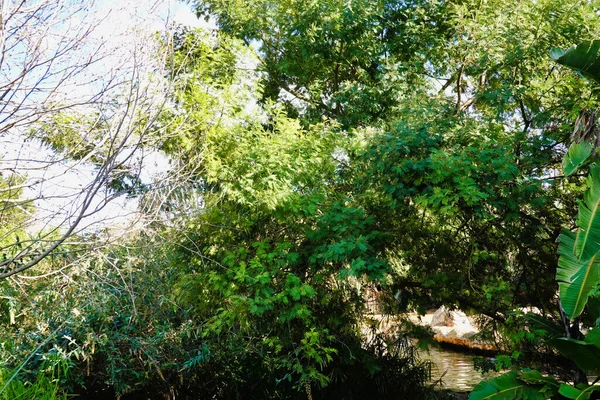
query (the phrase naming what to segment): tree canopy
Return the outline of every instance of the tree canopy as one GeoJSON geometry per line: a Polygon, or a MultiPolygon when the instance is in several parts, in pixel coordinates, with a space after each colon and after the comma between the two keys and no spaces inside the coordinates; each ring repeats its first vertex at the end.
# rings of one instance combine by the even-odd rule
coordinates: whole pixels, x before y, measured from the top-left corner
{"type": "MultiPolygon", "coordinates": [[[[593,53],[600,35],[600,8],[591,1],[369,0],[211,0],[191,3],[196,16],[215,22],[215,28],[179,26],[152,38],[160,68],[137,68],[124,87],[97,108],[45,110],[43,118],[26,117],[26,132],[10,131],[41,142],[50,153],[96,171],[96,178],[84,194],[127,198],[143,225],[135,225],[110,246],[100,239],[112,235],[110,224],[102,234],[61,226],[23,242],[25,222],[35,202],[19,203],[23,173],[0,176],[3,257],[0,305],[5,312],[0,329],[4,391],[42,386],[53,395],[107,389],[120,395],[225,398],[440,398],[427,383],[429,366],[420,360],[407,337],[431,336],[405,317],[444,305],[481,317],[481,340],[493,341],[518,364],[571,373],[577,366],[556,361],[557,354],[547,342],[551,329],[536,329],[534,321],[573,329],[598,323],[590,304],[598,301],[595,272],[575,284],[597,243],[591,225],[595,221],[597,124],[598,90],[586,80],[598,78],[597,58],[581,58],[581,52],[593,53]],[[148,179],[143,154],[153,153],[165,161],[165,170],[148,179]],[[392,331],[383,332],[382,314],[394,320],[392,331]],[[366,300],[376,292],[380,303],[375,311],[366,300]],[[539,310],[539,316],[522,317],[524,308],[539,310]],[[588,243],[569,230],[577,225],[588,243]],[[586,296],[565,295],[583,287],[586,296]]],[[[545,381],[534,371],[508,374],[477,387],[483,394],[514,383],[515,393],[558,393],[558,381],[545,381]]]]}

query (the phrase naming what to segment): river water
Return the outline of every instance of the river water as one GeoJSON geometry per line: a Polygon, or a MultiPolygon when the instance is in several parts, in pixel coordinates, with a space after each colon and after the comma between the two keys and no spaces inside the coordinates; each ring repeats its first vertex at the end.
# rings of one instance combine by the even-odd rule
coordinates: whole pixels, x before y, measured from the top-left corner
{"type": "Polygon", "coordinates": [[[421,360],[429,360],[433,363],[432,372],[432,381],[442,380],[443,388],[461,392],[469,391],[481,381],[490,378],[489,374],[483,375],[474,369],[472,355],[447,350],[430,347],[429,351],[424,351],[420,353],[421,360]]]}

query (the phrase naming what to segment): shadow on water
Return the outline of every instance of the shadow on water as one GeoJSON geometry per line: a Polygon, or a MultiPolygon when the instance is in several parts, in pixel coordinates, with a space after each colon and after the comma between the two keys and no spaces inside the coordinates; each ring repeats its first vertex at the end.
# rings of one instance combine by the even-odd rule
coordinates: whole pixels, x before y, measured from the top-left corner
{"type": "Polygon", "coordinates": [[[482,374],[474,369],[472,355],[444,349],[430,347],[429,351],[424,351],[420,352],[421,359],[433,362],[432,371],[432,381],[435,382],[441,379],[444,388],[454,391],[462,392],[469,391],[483,380],[488,379],[493,375],[486,374],[482,374]]]}

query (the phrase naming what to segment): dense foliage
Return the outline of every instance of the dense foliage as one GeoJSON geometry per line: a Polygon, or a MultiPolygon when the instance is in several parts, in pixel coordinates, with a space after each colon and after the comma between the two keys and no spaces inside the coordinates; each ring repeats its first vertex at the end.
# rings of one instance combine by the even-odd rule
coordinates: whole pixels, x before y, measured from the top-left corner
{"type": "MultiPolygon", "coordinates": [[[[171,398],[442,398],[428,382],[430,366],[419,359],[407,336],[424,334],[405,320],[406,314],[446,305],[481,316],[482,336],[512,356],[505,362],[570,376],[581,364],[564,362],[570,351],[545,341],[565,325],[568,332],[596,324],[596,314],[583,305],[595,303],[596,274],[575,288],[579,267],[596,253],[596,229],[579,255],[572,252],[576,235],[566,231],[561,235],[560,261],[554,241],[564,227],[584,226],[591,216],[573,212],[586,187],[580,167],[589,165],[593,147],[589,140],[572,139],[575,121],[591,121],[593,135],[598,98],[585,78],[555,64],[549,51],[600,37],[599,7],[587,1],[499,1],[267,0],[235,1],[213,0],[194,4],[197,15],[215,19],[218,30],[180,28],[172,38],[161,37],[174,92],[157,119],[148,124],[151,137],[144,150],[159,152],[171,162],[164,178],[150,184],[124,169],[105,190],[139,200],[139,213],[161,215],[140,232],[130,232],[120,244],[91,250],[77,244],[61,246],[29,273],[1,281],[0,353],[5,361],[0,376],[14,392],[43,388],[50,399],[74,392],[89,396],[161,396],[171,398]],[[392,329],[383,329],[381,310],[394,321],[392,329]],[[366,301],[375,292],[380,300],[377,313],[366,301]],[[583,287],[586,295],[573,300],[567,292],[583,287]],[[559,264],[560,298],[554,277],[559,264]],[[524,308],[539,310],[540,315],[522,314],[524,308]]],[[[556,395],[562,385],[532,369],[512,372],[478,387],[485,396],[511,386],[515,391],[507,397],[556,395]]],[[[82,159],[69,124],[94,118],[57,116],[31,131],[67,158],[82,159]]],[[[20,193],[3,194],[0,180],[3,230],[15,230],[28,211],[10,206],[20,193]]],[[[599,168],[592,165],[583,209],[592,209],[598,198],[599,168]]],[[[596,350],[593,333],[582,342],[575,336],[565,344],[596,350]]],[[[586,76],[596,77],[593,62],[575,68],[586,76]]],[[[568,66],[567,54],[553,52],[552,56],[568,66]]],[[[100,141],[102,125],[92,134],[100,141]]]]}
{"type": "MultiPolygon", "coordinates": [[[[559,286],[559,291],[561,312],[564,318],[565,336],[553,338],[546,343],[577,365],[574,376],[567,378],[568,383],[559,383],[553,376],[545,376],[534,370],[513,371],[478,385],[470,395],[470,399],[516,398],[525,399],[541,399],[561,397],[572,399],[582,399],[599,398],[600,385],[596,385],[597,379],[590,384],[585,374],[599,369],[598,358],[600,347],[598,324],[598,318],[592,323],[593,327],[583,335],[579,319],[585,308],[590,315],[598,315],[598,307],[595,288],[600,282],[600,277],[597,266],[597,259],[600,248],[597,238],[599,226],[598,209],[600,202],[600,170],[597,164],[596,148],[598,143],[598,133],[588,125],[577,123],[573,136],[573,142],[564,157],[563,168],[565,175],[571,175],[581,169],[590,168],[586,183],[588,188],[579,204],[579,210],[575,230],[563,229],[558,239],[560,243],[558,252],[560,256],[556,276],[559,286]],[[570,385],[572,379],[574,385],[570,385]]],[[[598,40],[584,42],[565,51],[554,50],[552,56],[559,63],[574,69],[594,80],[596,84],[600,83],[600,76],[595,65],[599,57],[598,40]]]]}

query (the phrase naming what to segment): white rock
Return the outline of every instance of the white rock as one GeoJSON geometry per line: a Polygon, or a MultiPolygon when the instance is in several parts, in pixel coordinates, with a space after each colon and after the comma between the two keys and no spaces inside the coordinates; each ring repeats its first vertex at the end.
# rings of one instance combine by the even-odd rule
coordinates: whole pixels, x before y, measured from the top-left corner
{"type": "Polygon", "coordinates": [[[460,311],[461,310],[451,311],[447,310],[443,305],[433,315],[431,321],[431,327],[434,332],[448,338],[468,339],[475,335],[478,331],[471,323],[469,319],[464,312],[460,311]]]}
{"type": "Polygon", "coordinates": [[[431,328],[433,332],[442,336],[447,337],[448,334],[452,331],[453,331],[453,327],[443,326],[432,326],[431,328]]]}
{"type": "Polygon", "coordinates": [[[447,310],[445,306],[441,306],[438,310],[436,310],[431,319],[431,326],[453,326],[452,317],[450,311],[447,310]]]}
{"type": "Polygon", "coordinates": [[[473,337],[474,335],[478,333],[473,327],[469,326],[462,326],[456,325],[458,326],[453,327],[451,331],[448,333],[446,337],[450,338],[469,339],[473,337]]]}

